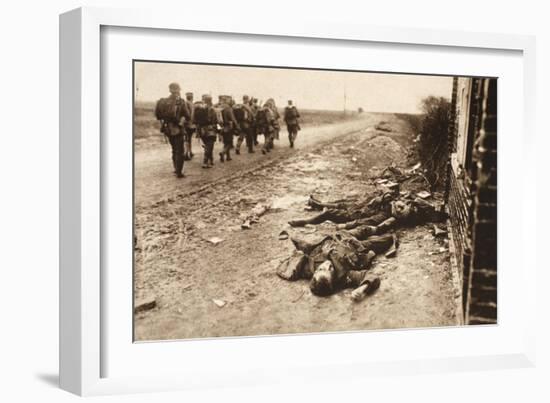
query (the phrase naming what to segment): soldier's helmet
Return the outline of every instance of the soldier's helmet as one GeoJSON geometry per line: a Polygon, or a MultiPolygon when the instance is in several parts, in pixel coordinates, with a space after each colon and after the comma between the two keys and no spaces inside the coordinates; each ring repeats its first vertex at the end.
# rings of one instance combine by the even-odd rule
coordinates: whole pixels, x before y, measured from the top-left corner
{"type": "Polygon", "coordinates": [[[193,93],[191,92],[187,92],[186,95],[187,98],[193,98],[193,93]]]}
{"type": "Polygon", "coordinates": [[[180,91],[181,89],[179,84],[175,82],[169,84],[169,90],[172,91],[180,91]]]}
{"type": "Polygon", "coordinates": [[[208,94],[203,94],[202,97],[201,96],[203,102],[212,102],[212,96],[208,94]]]}
{"type": "Polygon", "coordinates": [[[243,98],[243,102],[248,102],[249,100],[249,96],[247,95],[243,95],[242,100],[243,98]]]}

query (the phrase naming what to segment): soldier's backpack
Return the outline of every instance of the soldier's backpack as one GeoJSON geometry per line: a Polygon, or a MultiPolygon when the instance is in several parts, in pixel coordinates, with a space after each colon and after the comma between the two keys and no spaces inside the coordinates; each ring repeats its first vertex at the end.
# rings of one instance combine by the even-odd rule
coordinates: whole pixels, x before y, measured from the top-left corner
{"type": "Polygon", "coordinates": [[[256,117],[256,121],[259,126],[267,125],[267,114],[265,110],[266,109],[260,108],[257,112],[256,117]]]}
{"type": "Polygon", "coordinates": [[[209,119],[208,106],[204,103],[199,101],[194,103],[194,122],[199,125],[204,126],[210,124],[209,119]]]}
{"type": "Polygon", "coordinates": [[[286,107],[285,112],[285,120],[292,120],[297,118],[297,109],[293,106],[291,107],[286,107]]]}
{"type": "Polygon", "coordinates": [[[245,105],[239,104],[237,104],[233,106],[233,111],[235,118],[238,123],[241,123],[249,120],[248,112],[244,106],[245,105]]]}
{"type": "Polygon", "coordinates": [[[175,100],[176,99],[170,98],[162,98],[157,101],[155,113],[157,120],[172,121],[178,119],[178,105],[175,100]]]}

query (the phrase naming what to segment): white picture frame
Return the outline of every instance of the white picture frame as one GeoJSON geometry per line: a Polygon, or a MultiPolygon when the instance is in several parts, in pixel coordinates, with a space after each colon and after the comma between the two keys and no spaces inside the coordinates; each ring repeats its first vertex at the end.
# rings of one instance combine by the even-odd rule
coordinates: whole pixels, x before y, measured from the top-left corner
{"type": "MultiPolygon", "coordinates": [[[[520,102],[523,107],[519,140],[522,144],[519,160],[527,167],[533,164],[534,146],[535,40],[529,36],[381,27],[304,19],[302,25],[286,26],[276,22],[247,20],[245,26],[237,17],[229,19],[181,19],[177,14],[147,10],[115,10],[99,8],[82,8],[60,15],[60,364],[60,384],[63,389],[81,395],[146,392],[203,387],[252,385],[261,383],[290,382],[307,380],[328,381],[327,370],[337,369],[340,377],[379,374],[405,374],[533,366],[535,361],[535,320],[527,313],[522,320],[482,329],[440,330],[436,336],[452,342],[458,338],[469,340],[465,331],[475,331],[479,338],[503,337],[508,325],[514,341],[486,354],[473,348],[465,352],[422,354],[404,357],[397,347],[394,355],[383,360],[354,357],[343,361],[315,362],[308,348],[310,338],[335,346],[343,336],[336,334],[269,338],[269,348],[265,338],[245,338],[229,340],[206,340],[183,343],[165,343],[163,355],[177,349],[190,348],[202,354],[189,354],[186,362],[169,365],[170,370],[156,375],[119,374],[105,377],[104,362],[108,354],[103,318],[110,313],[102,289],[102,270],[105,248],[102,231],[105,179],[109,174],[104,165],[101,112],[101,27],[124,27],[247,35],[263,38],[284,38],[296,41],[315,39],[376,43],[380,45],[427,46],[474,50],[481,54],[490,50],[520,52],[522,69],[520,102]],[[295,356],[284,361],[266,360],[263,367],[249,365],[246,356],[267,354],[267,349],[285,348],[286,343],[292,344],[288,351],[304,351],[303,356],[295,356]],[[217,368],[209,370],[207,351],[213,349],[221,356],[230,348],[234,355],[223,358],[217,368]],[[242,362],[225,365],[223,359],[242,357],[242,362]]],[[[527,234],[535,232],[535,210],[527,208],[530,201],[523,191],[518,227],[524,242],[516,247],[514,261],[521,265],[520,288],[524,312],[535,312],[536,265],[534,256],[528,252],[527,234]]],[[[420,330],[403,332],[395,331],[348,334],[344,336],[351,343],[361,343],[367,339],[388,339],[396,343],[422,343],[427,334],[420,330]]],[[[504,180],[521,180],[521,189],[534,188],[535,177],[519,177],[504,180]]],[[[500,276],[507,273],[499,267],[499,311],[503,299],[508,297],[500,276]]],[[[499,265],[504,253],[511,253],[500,246],[504,241],[499,230],[499,265]]],[[[499,150],[499,167],[503,166],[499,150]]]]}

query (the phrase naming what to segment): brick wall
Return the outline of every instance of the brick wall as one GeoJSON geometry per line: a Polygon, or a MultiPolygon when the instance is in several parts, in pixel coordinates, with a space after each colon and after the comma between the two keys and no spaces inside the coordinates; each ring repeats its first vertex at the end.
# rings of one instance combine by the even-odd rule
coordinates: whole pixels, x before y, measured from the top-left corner
{"type": "Polygon", "coordinates": [[[496,98],[497,90],[496,79],[459,79],[455,78],[453,82],[453,113],[449,130],[449,144],[453,145],[449,150],[449,160],[445,193],[446,204],[450,222],[451,238],[462,283],[462,301],[465,322],[471,324],[483,324],[496,323],[497,314],[496,257],[496,203],[497,123],[497,111],[496,98]],[[467,109],[457,98],[457,87],[469,88],[467,109]],[[457,136],[459,118],[462,122],[462,136],[457,136]],[[472,80],[469,86],[465,80],[472,80]],[[457,153],[461,149],[466,152],[457,153]],[[462,142],[457,147],[457,141],[462,142]],[[461,113],[469,116],[460,116],[461,113]]]}
{"type": "Polygon", "coordinates": [[[478,134],[473,149],[473,158],[474,164],[472,172],[474,200],[473,198],[472,256],[469,273],[465,317],[466,323],[475,324],[496,323],[497,319],[497,79],[482,79],[480,83],[479,98],[479,103],[481,111],[477,129],[478,134]]]}

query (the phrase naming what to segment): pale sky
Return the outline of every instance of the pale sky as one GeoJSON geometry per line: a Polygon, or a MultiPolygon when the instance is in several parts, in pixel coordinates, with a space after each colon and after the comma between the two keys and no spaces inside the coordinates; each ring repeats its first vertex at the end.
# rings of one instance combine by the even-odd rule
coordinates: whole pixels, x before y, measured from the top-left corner
{"type": "Polygon", "coordinates": [[[244,94],[263,100],[274,98],[278,107],[286,105],[288,99],[292,99],[298,108],[311,109],[344,110],[344,92],[346,96],[346,110],[355,110],[360,106],[366,111],[405,113],[418,113],[420,101],[429,95],[442,96],[451,99],[452,77],[352,72],[323,71],[300,69],[292,69],[222,66],[171,63],[135,62],[135,84],[137,101],[154,101],[167,95],[169,82],[178,82],[182,88],[182,95],[187,91],[193,92],[196,100],[203,94],[210,93],[216,102],[218,94],[231,95],[239,102],[244,94]]]}

